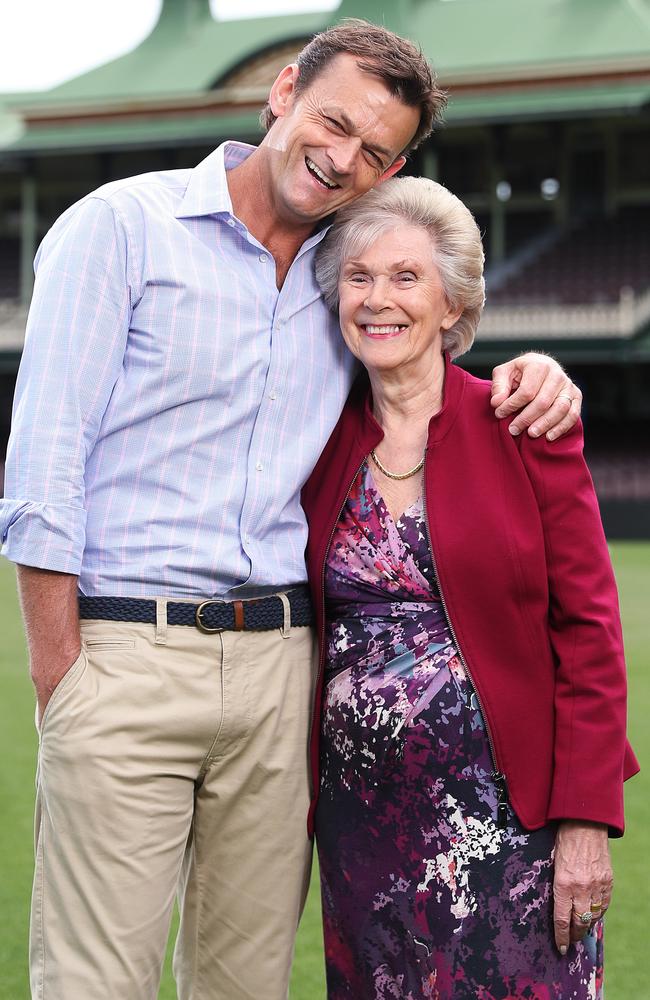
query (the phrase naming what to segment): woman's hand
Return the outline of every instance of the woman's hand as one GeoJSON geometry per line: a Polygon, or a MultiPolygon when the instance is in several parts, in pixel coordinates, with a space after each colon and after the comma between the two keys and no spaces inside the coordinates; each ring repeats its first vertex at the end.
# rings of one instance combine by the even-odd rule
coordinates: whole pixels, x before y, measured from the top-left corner
{"type": "Polygon", "coordinates": [[[554,931],[556,944],[562,955],[566,953],[569,943],[581,940],[610,905],[613,881],[608,841],[608,833],[606,825],[581,821],[566,820],[559,824],[556,837],[554,861],[554,931]],[[581,921],[580,915],[591,913],[591,922],[581,921]]]}
{"type": "Polygon", "coordinates": [[[545,434],[550,441],[561,436],[571,429],[580,415],[582,400],[582,393],[553,358],[534,353],[528,353],[496,367],[492,374],[492,404],[498,418],[506,417],[520,411],[510,426],[510,432],[515,435],[528,428],[528,433],[532,438],[545,434]]]}

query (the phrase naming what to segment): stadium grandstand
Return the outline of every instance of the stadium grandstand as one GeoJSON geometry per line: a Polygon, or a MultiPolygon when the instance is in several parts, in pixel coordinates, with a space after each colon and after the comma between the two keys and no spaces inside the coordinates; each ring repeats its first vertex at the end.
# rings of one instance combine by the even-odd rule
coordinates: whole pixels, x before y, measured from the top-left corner
{"type": "Polygon", "coordinates": [[[433,64],[450,96],[445,125],[410,158],[406,171],[439,179],[467,202],[479,221],[486,244],[488,301],[478,340],[465,364],[485,376],[496,362],[533,347],[553,352],[584,390],[587,451],[610,537],[650,536],[650,2],[635,0],[344,0],[336,11],[233,21],[215,21],[208,0],[165,0],[152,33],[134,50],[46,92],[0,95],[0,454],[4,453],[13,389],[32,284],[32,260],[40,238],[64,208],[103,182],[145,171],[194,165],[226,137],[259,142],[258,114],[275,75],[315,32],[345,16],[366,18],[416,40],[433,64]]]}

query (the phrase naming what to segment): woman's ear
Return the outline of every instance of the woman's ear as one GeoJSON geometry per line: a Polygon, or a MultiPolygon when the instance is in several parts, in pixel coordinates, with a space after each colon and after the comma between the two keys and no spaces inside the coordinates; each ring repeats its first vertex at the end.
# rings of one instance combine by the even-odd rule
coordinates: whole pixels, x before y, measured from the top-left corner
{"type": "Polygon", "coordinates": [[[450,306],[441,323],[441,329],[447,331],[458,321],[464,310],[454,308],[450,306]]]}

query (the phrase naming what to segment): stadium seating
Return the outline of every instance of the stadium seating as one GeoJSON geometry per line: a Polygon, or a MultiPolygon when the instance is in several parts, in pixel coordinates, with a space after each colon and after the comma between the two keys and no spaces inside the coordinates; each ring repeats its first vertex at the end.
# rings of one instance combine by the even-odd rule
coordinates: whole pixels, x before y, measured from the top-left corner
{"type": "Polygon", "coordinates": [[[490,305],[511,305],[590,304],[618,302],[624,289],[630,289],[637,294],[650,288],[650,205],[623,208],[617,216],[610,218],[589,218],[570,229],[550,246],[541,251],[535,259],[529,260],[515,273],[497,287],[492,287],[488,280],[488,301],[490,305]]]}
{"type": "Polygon", "coordinates": [[[590,471],[600,500],[616,500],[629,499],[650,501],[650,463],[646,454],[642,452],[623,454],[619,452],[594,449],[588,455],[590,471]]]}

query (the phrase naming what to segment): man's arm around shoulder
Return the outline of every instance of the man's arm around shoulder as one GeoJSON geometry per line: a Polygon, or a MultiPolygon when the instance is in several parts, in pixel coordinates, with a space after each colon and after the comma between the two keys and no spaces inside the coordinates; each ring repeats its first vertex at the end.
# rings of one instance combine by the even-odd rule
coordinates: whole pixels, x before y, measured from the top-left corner
{"type": "Polygon", "coordinates": [[[493,371],[491,404],[498,419],[517,414],[509,426],[510,433],[515,436],[527,429],[528,435],[534,438],[545,435],[550,442],[569,432],[579,418],[582,404],[582,392],[569,378],[554,358],[530,352],[496,367],[493,371]]]}

